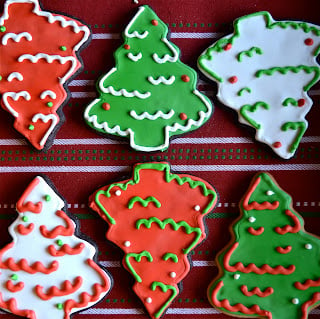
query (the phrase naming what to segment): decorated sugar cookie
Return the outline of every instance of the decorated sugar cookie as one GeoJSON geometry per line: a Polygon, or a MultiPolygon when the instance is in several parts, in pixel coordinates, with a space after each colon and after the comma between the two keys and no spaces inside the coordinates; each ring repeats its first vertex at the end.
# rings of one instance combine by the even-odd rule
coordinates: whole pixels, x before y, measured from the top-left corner
{"type": "Polygon", "coordinates": [[[304,231],[303,219],[292,207],[292,198],[281,189],[269,174],[261,173],[256,175],[240,204],[241,216],[233,225],[231,230],[234,240],[217,256],[217,262],[219,269],[219,275],[210,285],[208,291],[208,298],[214,307],[229,315],[244,318],[258,318],[281,319],[285,318],[296,319],[307,319],[311,309],[319,305],[320,301],[320,267],[319,263],[320,245],[319,237],[304,231]]]}
{"type": "Polygon", "coordinates": [[[205,51],[198,60],[198,66],[203,73],[218,84],[218,97],[222,103],[238,112],[239,121],[256,129],[256,139],[267,144],[281,157],[287,159],[293,156],[307,128],[308,124],[305,118],[313,103],[308,94],[311,87],[319,80],[320,73],[319,64],[315,61],[320,51],[320,27],[309,23],[290,21],[274,21],[269,12],[259,12],[236,19],[234,26],[235,32],[219,40],[205,51]]]}
{"type": "Polygon", "coordinates": [[[0,250],[0,308],[4,310],[20,316],[32,319],[43,319],[47,318],[68,319],[72,313],[91,306],[101,300],[111,288],[111,277],[93,260],[97,250],[92,244],[76,236],[76,224],[62,209],[65,203],[46,182],[43,178],[38,176],[31,183],[18,201],[16,206],[19,216],[9,229],[13,241],[0,250]]]}
{"type": "Polygon", "coordinates": [[[136,150],[143,151],[162,151],[168,148],[170,137],[192,131],[203,125],[209,118],[212,112],[212,106],[210,100],[196,89],[197,75],[195,71],[181,62],[179,58],[180,52],[178,48],[167,39],[168,28],[148,6],[142,6],[123,32],[124,44],[115,51],[116,66],[100,79],[97,86],[99,98],[94,100],[87,108],[84,115],[87,124],[100,133],[105,133],[120,137],[127,137],[130,141],[130,146],[136,150]]]}
{"type": "Polygon", "coordinates": [[[132,179],[113,184],[103,187],[90,197],[90,207],[96,211],[108,223],[109,227],[107,238],[121,248],[124,252],[123,266],[132,274],[135,279],[134,290],[143,303],[147,311],[152,318],[157,318],[161,317],[179,292],[178,285],[191,269],[187,254],[206,237],[203,219],[216,204],[217,200],[217,195],[214,189],[207,182],[193,176],[182,174],[177,175],[170,173],[170,167],[168,163],[145,163],[135,165],[132,179]]]}
{"type": "Polygon", "coordinates": [[[0,84],[1,106],[14,117],[14,127],[19,132],[38,150],[50,148],[53,138],[64,118],[61,109],[62,104],[66,102],[68,95],[65,87],[66,83],[82,66],[77,53],[88,40],[90,35],[89,28],[76,20],[72,18],[41,10],[38,0],[7,0],[4,4],[4,12],[0,20],[0,84]]]}

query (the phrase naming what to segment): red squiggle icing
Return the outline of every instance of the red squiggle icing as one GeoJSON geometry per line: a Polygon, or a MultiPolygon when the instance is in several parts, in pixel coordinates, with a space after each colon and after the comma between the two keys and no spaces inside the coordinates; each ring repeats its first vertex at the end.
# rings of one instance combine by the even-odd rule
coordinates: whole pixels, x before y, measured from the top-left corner
{"type": "Polygon", "coordinates": [[[65,296],[73,293],[77,291],[81,286],[83,282],[83,277],[79,276],[74,279],[74,283],[73,284],[68,280],[64,281],[62,285],[62,288],[60,289],[55,286],[50,287],[46,293],[43,292],[43,287],[39,285],[38,284],[35,288],[36,295],[43,300],[49,300],[54,297],[61,296],[65,296]]]}
{"type": "Polygon", "coordinates": [[[218,307],[223,308],[231,312],[240,312],[246,314],[252,315],[253,314],[257,314],[261,316],[268,317],[266,318],[272,319],[272,315],[270,311],[263,310],[257,305],[253,305],[253,306],[249,308],[242,304],[238,303],[232,306],[230,304],[229,300],[225,299],[224,298],[221,302],[217,299],[217,295],[219,291],[223,286],[224,285],[222,281],[220,281],[217,285],[212,292],[211,298],[214,305],[218,307]]]}
{"type": "Polygon", "coordinates": [[[17,307],[17,302],[15,298],[12,298],[6,301],[3,301],[1,291],[0,294],[0,308],[8,310],[14,314],[31,319],[36,319],[36,315],[34,311],[32,310],[19,310],[17,307]]]}
{"type": "Polygon", "coordinates": [[[17,232],[22,235],[29,235],[34,229],[34,225],[35,224],[31,223],[27,226],[22,225],[24,224],[19,224],[17,227],[17,232]]]}
{"type": "Polygon", "coordinates": [[[260,182],[261,180],[261,178],[259,176],[248,191],[246,195],[243,200],[243,206],[244,210],[248,211],[253,210],[273,210],[277,209],[279,205],[279,201],[275,201],[272,203],[266,201],[262,203],[259,203],[255,201],[249,204],[248,202],[252,194],[260,182]]]}
{"type": "Polygon", "coordinates": [[[39,183],[39,179],[37,178],[31,182],[18,201],[16,205],[16,208],[19,213],[22,213],[27,211],[30,212],[37,214],[41,213],[42,209],[42,202],[39,202],[35,204],[31,202],[30,201],[25,203],[26,198],[29,196],[32,191],[39,183]]]}
{"type": "Polygon", "coordinates": [[[17,283],[16,285],[10,280],[9,280],[5,283],[5,287],[8,288],[6,289],[13,293],[21,291],[24,287],[24,283],[22,282],[17,283]]]}
{"type": "Polygon", "coordinates": [[[310,279],[308,279],[304,282],[306,283],[295,282],[294,286],[296,286],[294,287],[300,290],[305,290],[311,287],[316,287],[320,286],[320,278],[315,281],[310,279]]]}
{"type": "Polygon", "coordinates": [[[64,244],[61,248],[57,250],[54,246],[55,245],[50,245],[48,248],[48,250],[49,254],[55,257],[60,257],[66,255],[66,254],[71,255],[76,255],[81,253],[85,247],[86,246],[82,243],[80,243],[73,248],[68,245],[69,244],[64,244]]]}
{"type": "Polygon", "coordinates": [[[287,225],[283,227],[276,227],[275,230],[277,233],[283,235],[290,232],[291,233],[296,233],[300,231],[301,227],[298,217],[293,214],[290,210],[286,210],[285,213],[285,214],[293,219],[294,225],[295,226],[287,225]]]}
{"type": "Polygon", "coordinates": [[[42,235],[43,236],[47,238],[53,239],[60,235],[63,236],[69,236],[73,235],[74,231],[74,225],[70,218],[63,211],[59,210],[56,213],[56,215],[64,220],[66,224],[66,227],[60,225],[55,227],[52,231],[47,230],[47,229],[45,225],[41,225],[39,228],[42,235]]]}
{"type": "Polygon", "coordinates": [[[317,293],[314,293],[312,299],[304,303],[301,308],[302,312],[302,315],[301,319],[307,319],[308,317],[308,309],[318,301],[320,300],[320,294],[319,292],[315,292],[317,293]]]}
{"type": "Polygon", "coordinates": [[[88,265],[98,272],[101,277],[103,281],[103,284],[101,285],[97,283],[93,285],[93,289],[94,293],[95,294],[91,295],[85,292],[81,293],[80,298],[81,302],[76,302],[75,300],[71,299],[68,300],[64,303],[65,319],[69,319],[69,315],[72,309],[75,308],[82,308],[87,306],[90,302],[94,302],[98,300],[101,293],[107,291],[110,287],[110,283],[107,276],[106,275],[98,266],[93,260],[89,259],[87,259],[87,261],[88,265]]]}
{"type": "Polygon", "coordinates": [[[235,242],[229,251],[225,254],[223,262],[224,267],[227,271],[232,272],[241,271],[239,272],[248,273],[253,272],[257,274],[262,274],[260,275],[267,273],[275,275],[279,274],[288,275],[294,272],[295,271],[295,267],[294,265],[290,265],[290,266],[286,268],[280,265],[275,267],[272,267],[266,264],[265,264],[261,267],[257,267],[255,264],[251,263],[247,266],[244,266],[242,262],[237,262],[234,266],[230,266],[229,264],[231,255],[238,246],[240,244],[237,242],[235,242]]]}
{"type": "Polygon", "coordinates": [[[261,235],[264,231],[264,227],[260,227],[257,229],[252,228],[254,227],[249,227],[248,230],[249,233],[255,236],[257,236],[261,235]]]}
{"type": "Polygon", "coordinates": [[[9,269],[13,271],[24,271],[33,274],[40,272],[45,274],[49,274],[57,270],[59,266],[59,264],[57,261],[53,261],[48,267],[45,267],[42,263],[38,261],[34,263],[31,265],[29,265],[26,259],[22,259],[17,262],[15,262],[13,258],[9,257],[5,262],[0,262],[0,268],[7,269],[9,269]]]}
{"type": "Polygon", "coordinates": [[[242,293],[246,296],[250,297],[254,295],[256,295],[260,297],[266,297],[274,293],[274,289],[271,287],[266,288],[263,292],[257,287],[254,288],[250,291],[248,291],[248,287],[246,285],[242,285],[241,288],[242,293]]]}
{"type": "Polygon", "coordinates": [[[288,246],[284,248],[279,246],[277,248],[276,246],[276,251],[281,254],[286,254],[290,252],[291,252],[292,248],[292,246],[288,246]]]}

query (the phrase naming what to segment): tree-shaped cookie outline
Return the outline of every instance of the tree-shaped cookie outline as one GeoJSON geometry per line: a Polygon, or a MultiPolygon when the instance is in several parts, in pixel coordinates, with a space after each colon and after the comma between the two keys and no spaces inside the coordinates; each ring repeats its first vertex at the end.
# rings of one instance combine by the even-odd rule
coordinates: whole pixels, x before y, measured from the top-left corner
{"type": "Polygon", "coordinates": [[[102,134],[111,134],[118,137],[128,137],[132,148],[141,151],[162,151],[168,148],[171,137],[197,129],[208,120],[212,112],[212,106],[210,100],[196,89],[197,72],[180,61],[180,51],[178,47],[167,39],[168,33],[167,25],[159,19],[149,6],[141,6],[126,28],[123,34],[124,44],[117,49],[114,55],[116,66],[103,76],[97,84],[97,90],[100,96],[87,106],[84,117],[88,125],[102,134]]]}

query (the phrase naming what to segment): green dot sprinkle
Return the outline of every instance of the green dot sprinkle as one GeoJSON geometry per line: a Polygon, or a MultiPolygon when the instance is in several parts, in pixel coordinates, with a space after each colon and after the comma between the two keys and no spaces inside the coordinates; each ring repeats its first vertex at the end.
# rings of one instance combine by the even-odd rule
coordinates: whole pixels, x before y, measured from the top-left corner
{"type": "Polygon", "coordinates": [[[23,216],[22,219],[24,222],[28,222],[28,217],[27,216],[23,216]]]}
{"type": "Polygon", "coordinates": [[[51,200],[51,196],[49,195],[45,195],[44,197],[45,201],[49,202],[51,200]]]}
{"type": "Polygon", "coordinates": [[[11,279],[15,281],[18,280],[18,275],[14,274],[13,273],[10,277],[11,279]]]}
{"type": "Polygon", "coordinates": [[[0,82],[2,80],[2,76],[0,74],[0,82]]]}
{"type": "Polygon", "coordinates": [[[57,244],[58,246],[62,246],[63,244],[63,242],[60,238],[58,241],[57,239],[57,244]]]}
{"type": "Polygon", "coordinates": [[[66,51],[68,49],[64,46],[60,46],[60,50],[62,51],[66,51]]]}
{"type": "Polygon", "coordinates": [[[0,32],[5,32],[6,31],[6,27],[5,26],[1,26],[0,28],[0,32]]]}
{"type": "Polygon", "coordinates": [[[61,303],[59,303],[55,306],[60,310],[64,309],[63,308],[63,304],[61,303]]]}
{"type": "Polygon", "coordinates": [[[32,131],[32,129],[33,131],[35,127],[33,126],[35,125],[29,125],[28,129],[32,131]]]}
{"type": "Polygon", "coordinates": [[[53,105],[53,103],[52,102],[48,102],[47,105],[48,107],[52,107],[53,105]]]}

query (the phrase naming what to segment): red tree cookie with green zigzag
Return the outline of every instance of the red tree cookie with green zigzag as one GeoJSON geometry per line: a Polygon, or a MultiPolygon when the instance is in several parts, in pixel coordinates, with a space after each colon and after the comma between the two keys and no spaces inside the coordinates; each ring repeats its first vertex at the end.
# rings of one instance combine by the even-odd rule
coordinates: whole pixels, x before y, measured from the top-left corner
{"type": "Polygon", "coordinates": [[[320,304],[320,266],[319,262],[320,248],[320,238],[305,231],[302,218],[292,207],[292,198],[281,189],[269,174],[261,173],[256,175],[249,189],[240,204],[241,216],[232,226],[233,241],[217,256],[217,262],[220,271],[218,276],[210,285],[208,291],[208,297],[213,306],[231,316],[277,319],[307,319],[310,310],[320,304]]]}
{"type": "Polygon", "coordinates": [[[75,222],[62,210],[65,204],[58,194],[51,188],[44,178],[37,176],[29,185],[17,203],[16,207],[19,215],[9,228],[9,232],[13,239],[11,243],[0,249],[0,309],[31,319],[69,319],[71,314],[94,305],[104,297],[111,288],[111,278],[95,261],[96,249],[93,245],[79,236],[75,222]]]}
{"type": "Polygon", "coordinates": [[[135,165],[132,179],[106,186],[98,190],[90,199],[90,207],[96,211],[110,225],[106,237],[124,251],[123,265],[135,278],[134,290],[141,300],[152,318],[159,318],[170,305],[179,292],[178,285],[190,270],[190,266],[187,254],[206,237],[203,218],[216,205],[217,195],[211,185],[197,177],[181,174],[177,175],[170,173],[170,167],[168,163],[145,163],[135,165]]]}
{"type": "Polygon", "coordinates": [[[58,110],[67,99],[65,84],[82,66],[76,53],[88,39],[90,35],[90,29],[75,19],[41,10],[38,0],[7,0],[4,5],[4,12],[0,20],[0,82],[1,106],[14,117],[14,127],[19,132],[38,150],[49,147],[53,141],[53,136],[61,122],[62,111],[58,110]]]}

